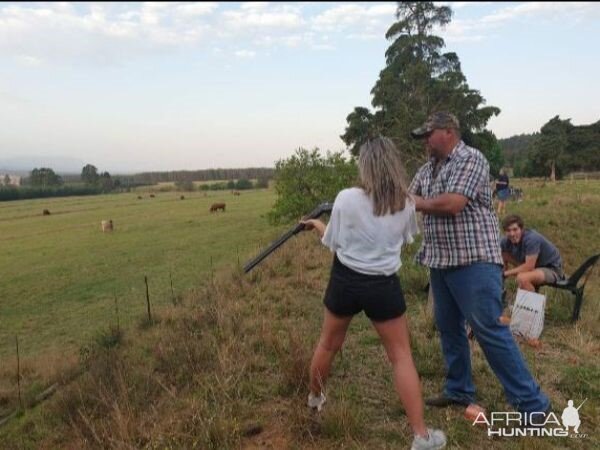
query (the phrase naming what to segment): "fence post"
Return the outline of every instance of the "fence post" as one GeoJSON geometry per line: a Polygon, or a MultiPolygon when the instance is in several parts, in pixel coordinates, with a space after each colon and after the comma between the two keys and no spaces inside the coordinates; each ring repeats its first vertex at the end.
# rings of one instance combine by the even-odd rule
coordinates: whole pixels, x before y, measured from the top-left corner
{"type": "Polygon", "coordinates": [[[151,313],[150,303],[149,292],[147,276],[144,277],[146,288],[146,293],[147,307],[148,319],[150,323],[152,322],[151,313]]]}
{"type": "Polygon", "coordinates": [[[116,293],[114,293],[115,310],[117,322],[117,332],[120,333],[120,319],[119,314],[118,301],[116,293]]]}
{"type": "Polygon", "coordinates": [[[20,361],[19,346],[18,337],[19,336],[15,335],[16,348],[17,360],[17,378],[18,394],[19,404],[21,409],[23,409],[23,405],[21,392],[20,381],[20,361]]]}
{"type": "Polygon", "coordinates": [[[170,284],[172,297],[172,302],[175,307],[177,303],[175,298],[173,286],[172,275],[171,268],[169,271],[170,280],[170,284]]]}

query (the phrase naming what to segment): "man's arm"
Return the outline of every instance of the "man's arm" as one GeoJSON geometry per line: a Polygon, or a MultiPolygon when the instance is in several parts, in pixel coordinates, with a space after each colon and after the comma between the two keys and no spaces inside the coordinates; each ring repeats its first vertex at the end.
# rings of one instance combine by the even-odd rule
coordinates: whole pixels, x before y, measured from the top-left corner
{"type": "Polygon", "coordinates": [[[422,197],[414,195],[416,210],[426,214],[445,216],[451,216],[459,214],[466,206],[469,200],[467,197],[460,194],[452,193],[445,193],[429,199],[425,199],[422,197]]]}
{"type": "Polygon", "coordinates": [[[470,200],[475,200],[479,194],[480,186],[488,182],[489,178],[489,166],[482,154],[474,154],[467,157],[457,159],[448,178],[445,193],[432,198],[424,199],[417,208],[419,210],[425,214],[429,214],[443,216],[453,216],[458,214],[463,211],[470,200]]]}
{"type": "Polygon", "coordinates": [[[409,193],[417,196],[421,196],[422,194],[422,187],[421,178],[422,168],[420,168],[414,177],[409,186],[408,191],[409,193]]]}
{"type": "Polygon", "coordinates": [[[518,263],[517,263],[509,252],[502,251],[502,256],[504,267],[504,272],[508,271],[510,265],[518,265],[518,263]]]}
{"type": "Polygon", "coordinates": [[[524,263],[518,266],[513,269],[505,271],[504,273],[505,277],[514,276],[522,272],[530,272],[535,270],[538,257],[538,253],[534,255],[527,255],[524,263]]]}

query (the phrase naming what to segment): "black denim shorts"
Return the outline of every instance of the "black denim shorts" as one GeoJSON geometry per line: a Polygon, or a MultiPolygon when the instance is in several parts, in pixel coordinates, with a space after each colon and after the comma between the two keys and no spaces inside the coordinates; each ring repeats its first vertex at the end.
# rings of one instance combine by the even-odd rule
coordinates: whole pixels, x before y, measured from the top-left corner
{"type": "Polygon", "coordinates": [[[389,276],[383,275],[368,275],[357,272],[343,265],[335,255],[330,278],[324,297],[324,304],[331,313],[340,317],[352,316],[364,310],[366,315],[373,321],[384,321],[400,317],[406,310],[405,299],[400,284],[398,276],[394,274],[389,276]]]}

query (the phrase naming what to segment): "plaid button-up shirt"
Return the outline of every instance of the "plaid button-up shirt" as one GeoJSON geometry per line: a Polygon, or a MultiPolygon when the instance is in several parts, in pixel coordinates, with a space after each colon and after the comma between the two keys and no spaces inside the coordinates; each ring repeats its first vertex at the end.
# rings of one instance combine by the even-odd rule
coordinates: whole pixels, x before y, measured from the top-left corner
{"type": "Polygon", "coordinates": [[[428,199],[447,193],[455,193],[467,197],[468,201],[464,209],[456,215],[443,216],[430,214],[423,214],[424,226],[423,243],[416,257],[417,262],[428,267],[440,269],[469,265],[476,262],[488,262],[502,265],[498,226],[492,203],[492,194],[489,182],[489,165],[482,153],[460,141],[446,159],[439,163],[438,174],[434,176],[435,159],[432,159],[421,167],[415,176],[409,188],[410,192],[428,199]]]}

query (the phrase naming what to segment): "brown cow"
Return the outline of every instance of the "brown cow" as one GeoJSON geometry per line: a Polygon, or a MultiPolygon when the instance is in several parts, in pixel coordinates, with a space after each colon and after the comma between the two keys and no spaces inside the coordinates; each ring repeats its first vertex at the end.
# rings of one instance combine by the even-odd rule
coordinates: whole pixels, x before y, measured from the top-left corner
{"type": "Polygon", "coordinates": [[[233,191],[233,195],[236,196],[240,196],[240,192],[238,191],[233,191]]]}
{"type": "Polygon", "coordinates": [[[180,198],[180,200],[184,200],[185,198],[185,196],[181,195],[180,198]]]}
{"type": "Polygon", "coordinates": [[[150,194],[150,198],[154,198],[156,196],[154,194],[150,194]]]}
{"type": "Polygon", "coordinates": [[[210,210],[211,213],[214,212],[218,211],[220,208],[224,213],[225,211],[226,204],[224,203],[215,203],[211,205],[210,210]]]}
{"type": "Polygon", "coordinates": [[[46,215],[50,215],[50,211],[48,209],[44,209],[43,211],[43,215],[46,216],[46,215]]]}
{"type": "Polygon", "coordinates": [[[142,196],[138,196],[137,199],[140,200],[142,199],[142,196]]]}

